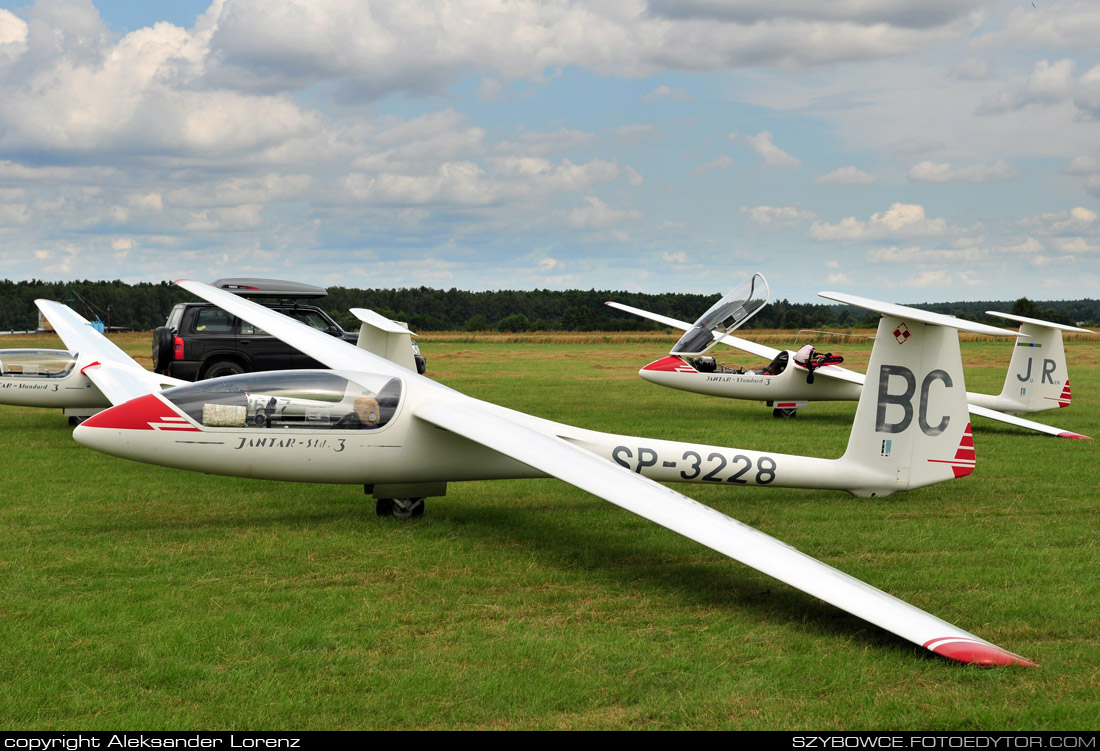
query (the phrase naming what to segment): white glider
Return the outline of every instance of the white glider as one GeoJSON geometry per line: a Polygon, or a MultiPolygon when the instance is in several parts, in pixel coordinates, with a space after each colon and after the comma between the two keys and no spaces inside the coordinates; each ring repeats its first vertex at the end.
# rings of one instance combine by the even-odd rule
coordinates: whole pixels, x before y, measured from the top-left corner
{"type": "MultiPolygon", "coordinates": [[[[776,416],[789,416],[812,401],[855,401],[860,398],[866,375],[830,363],[810,370],[795,360],[795,352],[770,347],[725,333],[710,340],[696,352],[684,352],[683,342],[697,332],[705,316],[693,324],[609,300],[607,305],[687,332],[668,355],[645,366],[639,372],[641,378],[660,385],[701,394],[765,402],[772,406],[776,416]],[[768,360],[768,366],[758,370],[731,369],[719,365],[712,357],[699,357],[719,342],[768,360]]],[[[1066,438],[1089,439],[1084,435],[1015,416],[1070,405],[1070,391],[1061,331],[1095,333],[1085,329],[990,311],[988,313],[1022,323],[1001,395],[995,396],[967,392],[966,396],[971,414],[1034,431],[1066,438]]],[[[822,297],[863,307],[867,299],[841,293],[821,292],[822,297]]],[[[888,332],[891,336],[903,336],[908,332],[900,330],[888,332]]],[[[961,320],[950,316],[942,316],[953,321],[961,320]]]]}
{"type": "Polygon", "coordinates": [[[842,489],[857,495],[883,495],[969,475],[976,462],[967,414],[957,328],[1002,335],[1012,332],[905,309],[884,316],[847,450],[840,459],[831,460],[602,433],[545,420],[465,396],[378,355],[322,333],[231,294],[198,282],[180,281],[181,286],[278,337],[334,370],[255,373],[217,378],[149,394],[99,413],[75,429],[74,438],[92,449],[138,461],[217,474],[295,481],[361,484],[378,499],[380,512],[414,516],[423,512],[423,496],[444,495],[447,482],[507,478],[556,477],[748,565],[950,659],[985,665],[1034,664],[802,553],[769,536],[654,481],[842,489]],[[885,335],[902,324],[912,333],[905,341],[885,335]]]}
{"type": "Polygon", "coordinates": [[[156,374],[145,369],[98,331],[84,318],[61,303],[40,299],[35,303],[51,323],[69,350],[35,349],[0,349],[0,404],[62,409],[72,424],[107,407],[156,390],[184,384],[182,380],[156,374]]]}

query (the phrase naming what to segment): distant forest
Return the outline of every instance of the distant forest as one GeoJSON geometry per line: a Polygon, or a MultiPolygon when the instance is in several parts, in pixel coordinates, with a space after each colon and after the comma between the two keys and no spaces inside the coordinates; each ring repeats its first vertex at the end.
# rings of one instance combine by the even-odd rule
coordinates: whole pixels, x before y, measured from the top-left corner
{"type": "MultiPolygon", "coordinates": [[[[390,318],[407,322],[414,331],[466,330],[475,331],[493,330],[510,332],[547,330],[620,331],[657,329],[661,326],[603,305],[609,299],[681,320],[693,321],[718,299],[720,294],[706,295],[669,293],[659,294],[595,290],[553,290],[475,292],[426,288],[366,289],[330,287],[328,297],[312,302],[325,310],[345,328],[356,329],[359,325],[347,311],[354,306],[372,309],[390,318]]],[[[88,281],[58,282],[1,280],[0,285],[0,331],[23,331],[36,329],[39,315],[33,300],[41,297],[66,303],[90,320],[98,318],[113,329],[150,330],[164,323],[172,306],[195,298],[169,282],[129,284],[118,281],[88,281]]],[[[983,315],[985,310],[998,310],[1068,324],[1095,326],[1100,322],[1100,300],[1033,301],[1023,298],[1011,301],[947,302],[915,306],[978,321],[996,324],[1000,321],[983,315]]],[[[750,321],[746,328],[791,329],[837,329],[874,327],[878,316],[853,307],[836,304],[791,303],[785,299],[771,302],[750,321]]]]}

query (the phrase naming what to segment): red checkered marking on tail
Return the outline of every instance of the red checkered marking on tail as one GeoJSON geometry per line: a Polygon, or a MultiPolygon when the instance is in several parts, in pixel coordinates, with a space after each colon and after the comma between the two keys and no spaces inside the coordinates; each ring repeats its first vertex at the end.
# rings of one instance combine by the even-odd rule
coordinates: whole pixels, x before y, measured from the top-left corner
{"type": "Polygon", "coordinates": [[[904,344],[912,335],[903,321],[893,332],[892,332],[899,344],[904,344]]]}

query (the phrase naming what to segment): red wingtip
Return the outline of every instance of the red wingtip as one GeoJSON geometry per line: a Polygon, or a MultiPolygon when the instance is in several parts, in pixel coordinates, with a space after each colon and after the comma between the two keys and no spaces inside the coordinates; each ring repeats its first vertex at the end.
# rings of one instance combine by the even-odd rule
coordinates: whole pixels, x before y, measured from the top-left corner
{"type": "Polygon", "coordinates": [[[1084,435],[1075,433],[1068,431],[1064,431],[1057,434],[1061,437],[1074,439],[1078,439],[1091,440],[1091,437],[1084,435]]]}
{"type": "Polygon", "coordinates": [[[1016,665],[1024,667],[1040,667],[1036,663],[1001,648],[965,637],[948,637],[928,641],[924,646],[928,649],[944,657],[966,663],[989,667],[996,666],[1016,665]]]}

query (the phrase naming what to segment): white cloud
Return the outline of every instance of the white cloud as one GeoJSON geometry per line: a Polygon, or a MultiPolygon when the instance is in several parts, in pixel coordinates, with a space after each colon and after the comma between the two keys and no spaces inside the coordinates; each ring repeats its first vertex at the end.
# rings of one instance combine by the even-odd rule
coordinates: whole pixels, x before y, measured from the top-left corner
{"type": "Polygon", "coordinates": [[[158,212],[163,210],[163,199],[160,193],[155,192],[139,195],[132,195],[129,201],[130,205],[141,209],[154,211],[158,212]]]}
{"type": "Polygon", "coordinates": [[[1002,28],[979,35],[975,41],[976,46],[983,47],[1053,49],[1094,49],[1100,34],[1100,17],[1097,13],[1095,3],[1088,0],[1079,0],[1075,2],[1024,4],[1012,10],[1002,28]]]}
{"type": "Polygon", "coordinates": [[[984,249],[970,248],[953,250],[939,249],[927,249],[917,246],[902,248],[894,246],[872,249],[867,252],[866,258],[869,263],[886,263],[912,265],[921,264],[937,264],[942,265],[954,263],[974,263],[990,259],[990,252],[984,249]]]}
{"type": "MultiPolygon", "coordinates": [[[[306,195],[314,180],[308,175],[284,175],[271,173],[264,175],[231,178],[185,189],[171,191],[166,198],[171,206],[195,207],[200,206],[238,206],[244,204],[264,205],[279,201],[295,199],[306,195]]],[[[141,201],[142,207],[160,210],[163,206],[163,200],[159,193],[152,193],[141,201]]]]}
{"type": "Polygon", "coordinates": [[[1067,102],[1071,103],[1083,117],[1100,118],[1100,65],[1091,68],[1078,78],[1073,77],[1078,62],[1070,58],[1064,58],[1053,63],[1045,59],[1036,62],[1031,73],[1025,82],[1003,89],[994,95],[983,98],[977,110],[977,114],[994,115],[1021,110],[1031,105],[1052,106],[1067,102]]]}
{"type": "Polygon", "coordinates": [[[688,255],[683,251],[678,251],[672,252],[666,251],[661,254],[662,260],[668,263],[680,264],[684,264],[688,262],[688,255]]]}
{"type": "Polygon", "coordinates": [[[723,170],[728,168],[735,163],[729,156],[723,154],[711,161],[703,164],[695,168],[691,173],[695,176],[700,176],[708,172],[716,170],[723,170]]]}
{"type": "Polygon", "coordinates": [[[868,221],[859,220],[854,217],[847,217],[837,224],[814,222],[810,229],[810,236],[815,239],[825,241],[860,241],[891,237],[937,236],[945,234],[949,229],[945,219],[927,219],[923,206],[911,204],[894,203],[887,211],[874,213],[868,221]]]}
{"type": "Polygon", "coordinates": [[[648,102],[660,101],[683,102],[688,102],[693,101],[694,97],[687,91],[681,88],[670,87],[666,85],[661,85],[643,97],[643,101],[648,102]]]}
{"type": "Polygon", "coordinates": [[[950,163],[942,162],[922,161],[909,170],[908,176],[911,181],[918,182],[946,183],[983,182],[998,180],[1008,180],[1019,176],[1019,172],[1005,161],[1001,160],[989,165],[978,164],[958,169],[952,169],[950,163]]]}
{"type": "Polygon", "coordinates": [[[799,168],[802,162],[776,146],[772,141],[772,134],[768,131],[763,131],[755,135],[751,135],[732,133],[728,135],[731,140],[742,139],[755,153],[764,158],[766,166],[799,168]]]}
{"type": "Polygon", "coordinates": [[[1056,237],[1050,239],[1050,245],[1059,251],[1065,254],[1072,254],[1095,253],[1100,252],[1100,244],[1085,237],[1056,237]]]}
{"type": "Polygon", "coordinates": [[[890,286],[921,289],[928,288],[951,288],[961,286],[975,287],[980,285],[983,281],[974,272],[938,269],[936,270],[924,270],[914,277],[910,276],[902,280],[895,280],[890,286]]]}
{"type": "Polygon", "coordinates": [[[765,205],[752,207],[742,206],[739,213],[749,216],[753,222],[757,224],[783,227],[813,220],[815,216],[814,212],[802,208],[798,206],[769,206],[765,205]]]}
{"type": "Polygon", "coordinates": [[[1013,255],[1033,255],[1044,251],[1045,247],[1039,241],[1030,236],[1014,243],[1004,243],[995,248],[998,253],[1013,255]]]}
{"type": "Polygon", "coordinates": [[[6,56],[10,58],[16,57],[23,53],[26,47],[25,43],[27,39],[29,28],[27,23],[10,11],[0,8],[0,56],[6,56]]]}
{"type": "Polygon", "coordinates": [[[427,174],[405,174],[396,172],[352,173],[345,181],[345,186],[354,201],[374,205],[413,205],[486,206],[499,202],[506,203],[535,196],[584,191],[596,183],[614,180],[619,172],[617,165],[597,160],[583,164],[575,164],[566,159],[557,164],[539,157],[505,157],[488,159],[484,167],[470,161],[444,162],[427,174]]]}
{"type": "Polygon", "coordinates": [[[956,79],[963,81],[981,81],[990,79],[993,74],[992,67],[988,61],[972,58],[970,58],[961,62],[953,69],[952,74],[956,79]]]}
{"type": "Polygon", "coordinates": [[[1100,231],[1100,224],[1097,213],[1084,207],[1075,207],[1067,211],[1046,213],[1033,217],[1026,218],[1020,221],[1020,226],[1032,228],[1038,233],[1045,234],[1077,233],[1087,231],[1100,231]]]}
{"type": "Polygon", "coordinates": [[[405,175],[390,173],[383,173],[373,176],[357,173],[350,175],[346,181],[346,187],[356,200],[374,205],[437,204],[474,206],[485,205],[497,200],[498,194],[491,183],[484,179],[484,172],[473,162],[449,162],[441,165],[434,175],[405,175]]]}
{"type": "Polygon", "coordinates": [[[1100,157],[1093,155],[1087,155],[1074,158],[1065,170],[1065,174],[1090,176],[1091,175],[1100,174],[1100,157]]]}
{"type": "Polygon", "coordinates": [[[780,10],[756,3],[754,8],[699,2],[674,4],[629,2],[590,3],[574,0],[550,3],[523,0],[505,4],[471,0],[458,0],[442,5],[431,0],[408,0],[402,3],[356,3],[345,0],[286,1],[274,8],[261,0],[236,0],[221,11],[210,45],[216,49],[224,75],[253,88],[298,88],[306,77],[343,80],[350,94],[378,99],[399,89],[413,94],[434,93],[472,70],[506,82],[524,78],[537,79],[550,71],[574,65],[604,75],[642,77],[666,70],[712,71],[744,66],[808,66],[844,60],[872,59],[903,54],[963,36],[974,29],[979,17],[969,3],[938,3],[936,8],[875,7],[863,2],[837,4],[824,11],[817,4],[788,2],[780,10]]]}
{"type": "Polygon", "coordinates": [[[262,223],[261,206],[255,205],[244,205],[232,207],[220,208],[192,213],[186,227],[190,231],[201,231],[212,232],[238,230],[256,228],[262,223]]]}
{"type": "Polygon", "coordinates": [[[853,166],[847,166],[835,170],[819,177],[814,180],[815,184],[822,185],[828,185],[832,184],[841,185],[863,185],[872,184],[878,181],[876,177],[853,166]]]}
{"type": "Polygon", "coordinates": [[[588,196],[584,199],[587,206],[575,208],[566,214],[566,222],[569,227],[576,229],[606,229],[627,222],[639,221],[642,217],[642,212],[635,210],[616,209],[607,205],[596,196],[588,196]]]}

